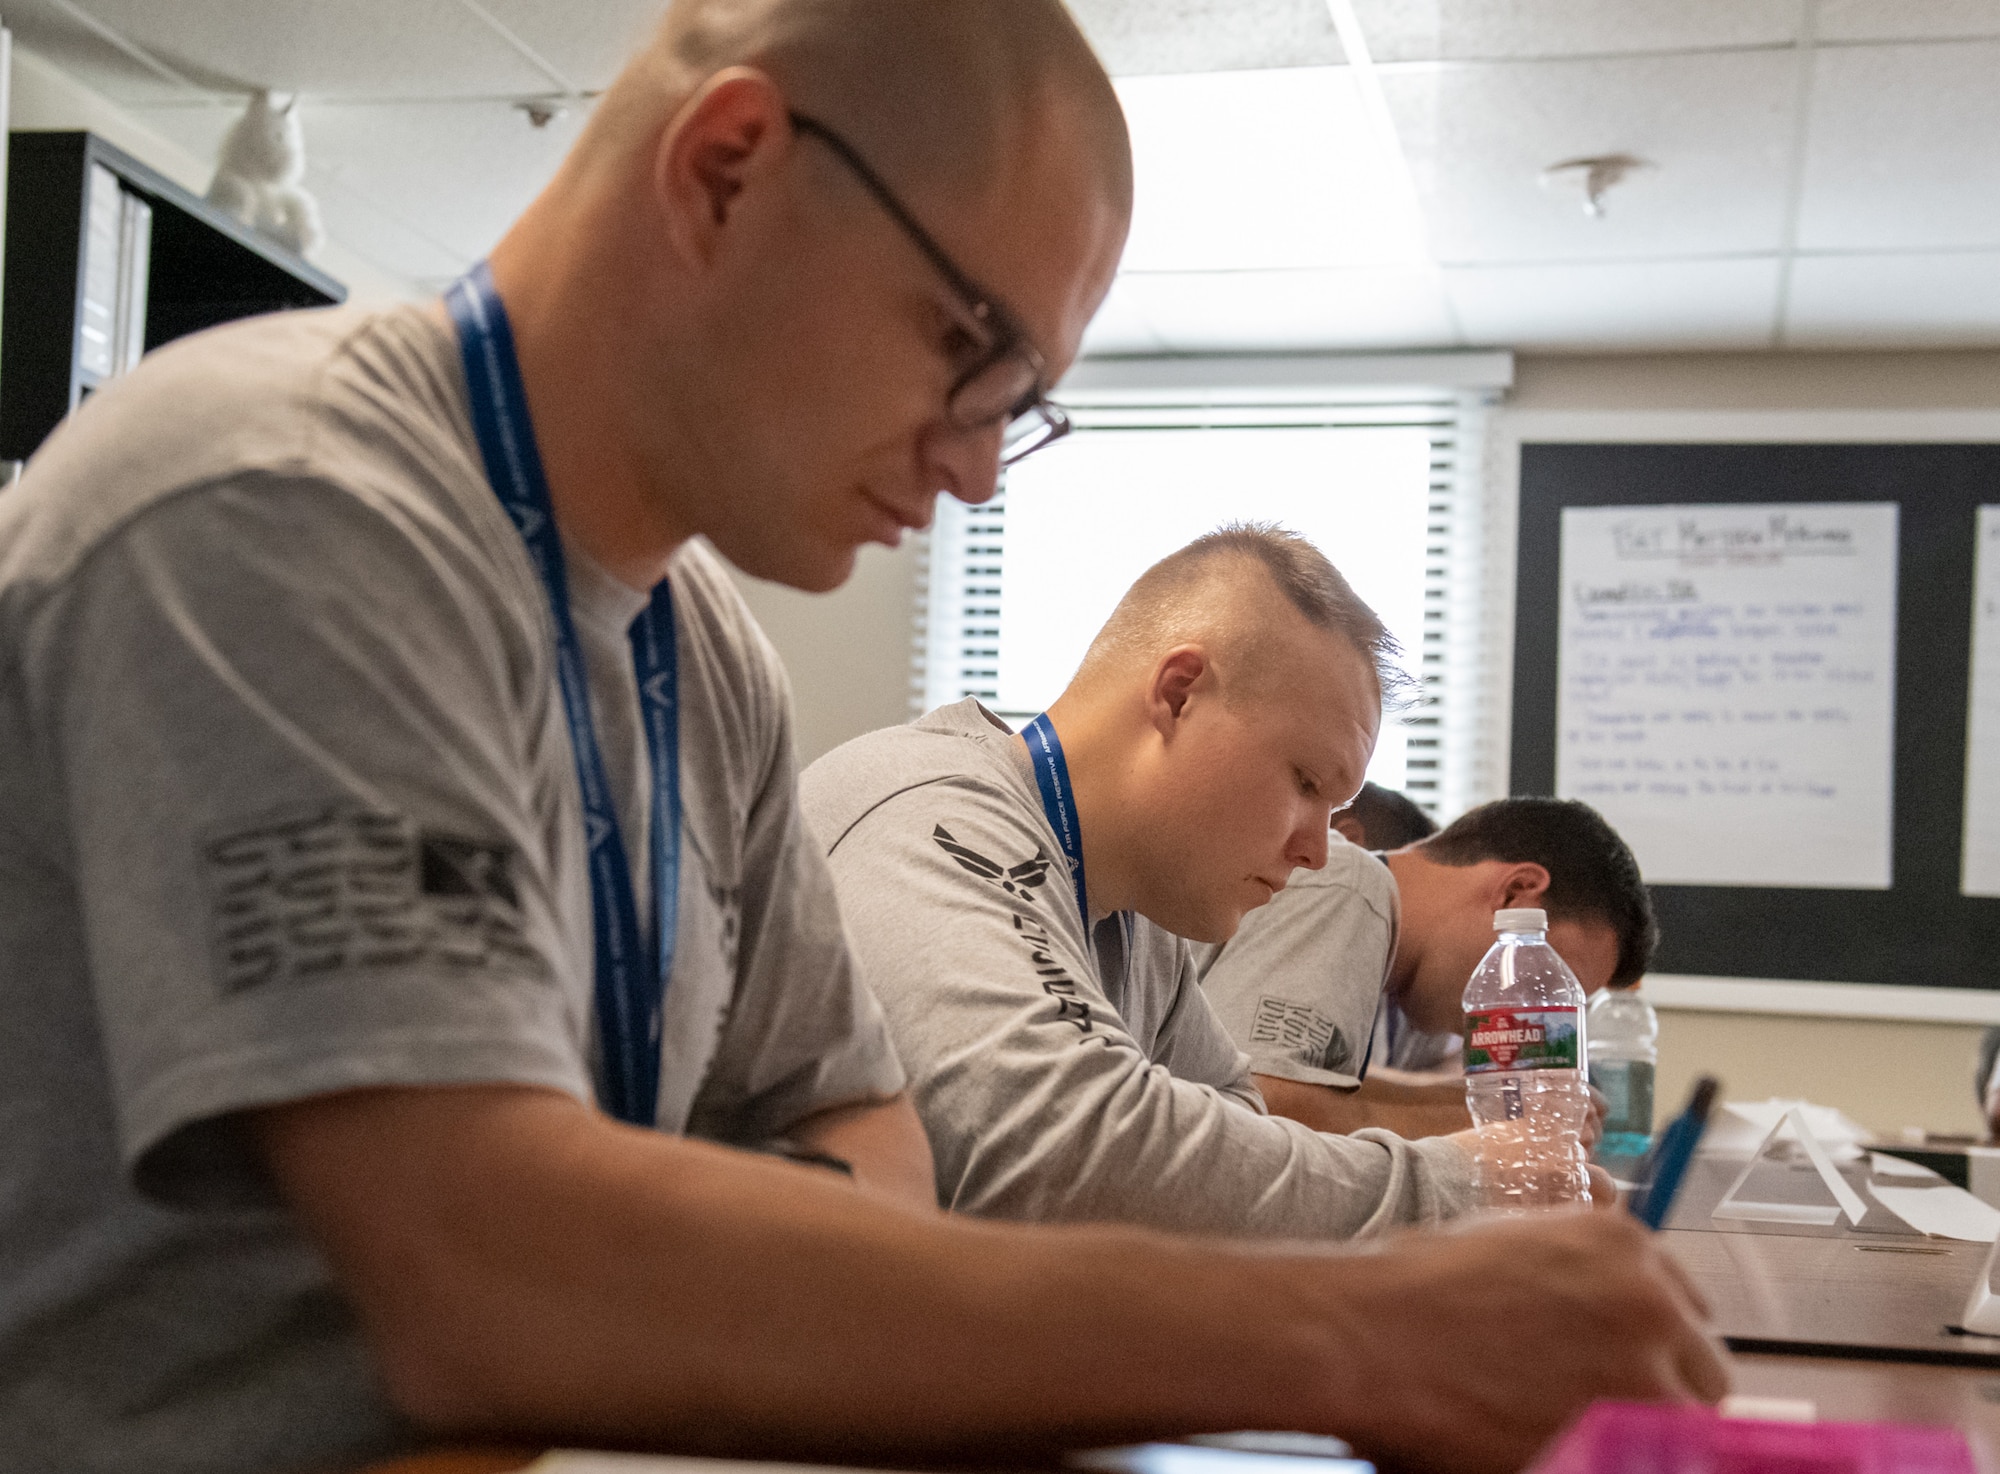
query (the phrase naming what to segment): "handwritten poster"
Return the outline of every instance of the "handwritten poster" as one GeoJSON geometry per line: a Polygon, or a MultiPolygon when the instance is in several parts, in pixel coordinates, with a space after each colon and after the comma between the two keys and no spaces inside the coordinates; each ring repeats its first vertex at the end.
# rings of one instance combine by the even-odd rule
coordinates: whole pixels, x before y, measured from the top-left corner
{"type": "Polygon", "coordinates": [[[1977,515],[1965,800],[1962,892],[1969,896],[2000,896],[2000,506],[1980,506],[1977,515]]]}
{"type": "Polygon", "coordinates": [[[1891,503],[1785,503],[1565,509],[1562,516],[1556,789],[1598,807],[1632,846],[1648,881],[1665,884],[1884,889],[1890,885],[1898,507],[1891,503]]]}

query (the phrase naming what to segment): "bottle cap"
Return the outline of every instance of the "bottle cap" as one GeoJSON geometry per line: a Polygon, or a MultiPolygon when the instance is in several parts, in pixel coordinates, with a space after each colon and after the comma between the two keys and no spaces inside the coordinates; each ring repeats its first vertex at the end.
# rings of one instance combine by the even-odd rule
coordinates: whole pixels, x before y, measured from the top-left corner
{"type": "Polygon", "coordinates": [[[1547,930],[1547,915],[1545,910],[1538,908],[1510,908],[1496,911],[1494,915],[1494,929],[1498,932],[1516,933],[1547,930]]]}

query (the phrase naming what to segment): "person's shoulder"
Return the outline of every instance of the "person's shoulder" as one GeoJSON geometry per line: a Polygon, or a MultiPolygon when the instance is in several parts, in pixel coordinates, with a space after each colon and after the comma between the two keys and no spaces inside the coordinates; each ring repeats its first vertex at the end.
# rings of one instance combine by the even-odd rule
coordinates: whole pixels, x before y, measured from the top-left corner
{"type": "Polygon", "coordinates": [[[479,476],[476,466],[450,460],[452,387],[439,369],[440,340],[425,340],[420,308],[380,311],[338,308],[270,314],[195,334],[156,349],[134,370],[105,386],[58,428],[30,462],[9,504],[0,542],[7,546],[11,574],[27,566],[58,579],[105,539],[161,503],[201,489],[262,483],[319,484],[376,501],[436,503],[439,483],[479,476]]]}
{"type": "Polygon", "coordinates": [[[881,729],[850,740],[811,763],[800,776],[801,795],[807,820],[827,851],[837,849],[863,819],[900,795],[920,790],[950,790],[952,806],[993,819],[1006,827],[1033,828],[1020,782],[1009,775],[1004,745],[1009,731],[973,699],[936,709],[913,723],[881,729]]]}

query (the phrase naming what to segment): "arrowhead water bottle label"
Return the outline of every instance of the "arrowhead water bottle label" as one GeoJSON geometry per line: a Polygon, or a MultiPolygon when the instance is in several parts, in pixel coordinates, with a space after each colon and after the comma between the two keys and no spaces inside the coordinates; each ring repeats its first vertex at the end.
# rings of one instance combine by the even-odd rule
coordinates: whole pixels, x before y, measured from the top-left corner
{"type": "Polygon", "coordinates": [[[1579,1065],[1578,1040],[1578,1011],[1572,1008],[1467,1011],[1464,1068],[1467,1074],[1540,1068],[1578,1069],[1579,1065]]]}

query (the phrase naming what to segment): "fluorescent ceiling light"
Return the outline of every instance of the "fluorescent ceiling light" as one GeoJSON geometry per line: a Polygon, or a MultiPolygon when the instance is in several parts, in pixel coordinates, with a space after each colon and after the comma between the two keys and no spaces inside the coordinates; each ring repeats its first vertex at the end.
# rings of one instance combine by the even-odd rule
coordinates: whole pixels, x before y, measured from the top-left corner
{"type": "Polygon", "coordinates": [[[1413,263],[1426,259],[1421,227],[1411,207],[1409,178],[1400,158],[1388,156],[1352,68],[1332,67],[1125,78],[1116,83],[1133,139],[1136,211],[1122,267],[1125,272],[1278,270],[1413,263]]]}

